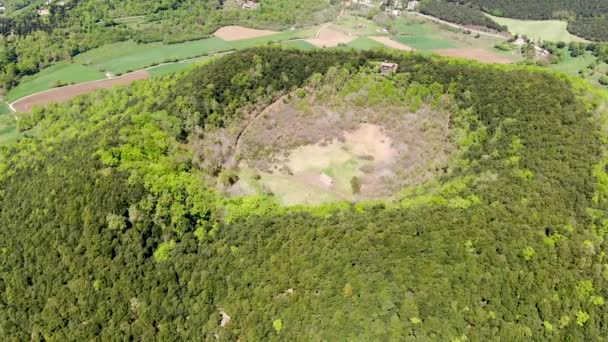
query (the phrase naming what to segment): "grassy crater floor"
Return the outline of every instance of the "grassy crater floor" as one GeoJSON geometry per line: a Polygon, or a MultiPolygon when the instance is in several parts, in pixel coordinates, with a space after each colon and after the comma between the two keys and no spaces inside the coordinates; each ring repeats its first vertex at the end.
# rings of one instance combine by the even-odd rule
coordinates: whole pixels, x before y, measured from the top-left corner
{"type": "Polygon", "coordinates": [[[407,99],[407,93],[399,91],[392,77],[372,74],[356,76],[340,86],[340,91],[332,91],[326,87],[317,91],[301,89],[269,106],[256,116],[243,133],[237,153],[240,161],[238,166],[239,180],[228,191],[234,196],[252,195],[261,193],[274,194],[284,205],[309,204],[318,204],[332,201],[388,198],[404,187],[423,183],[439,173],[453,147],[450,137],[449,122],[449,110],[439,106],[420,106],[407,99]]]}

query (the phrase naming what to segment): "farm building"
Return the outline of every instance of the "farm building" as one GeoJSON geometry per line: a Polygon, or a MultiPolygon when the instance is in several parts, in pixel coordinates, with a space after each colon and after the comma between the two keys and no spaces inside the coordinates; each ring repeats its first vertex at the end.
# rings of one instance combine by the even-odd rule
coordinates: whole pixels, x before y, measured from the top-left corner
{"type": "Polygon", "coordinates": [[[420,3],[420,1],[409,1],[407,5],[407,10],[410,11],[415,11],[418,6],[420,3]]]}
{"type": "Polygon", "coordinates": [[[395,73],[396,72],[398,68],[398,64],[394,63],[384,62],[380,64],[380,72],[383,74],[391,73],[395,73]]]}
{"type": "Polygon", "coordinates": [[[244,9],[256,9],[259,5],[258,1],[256,0],[247,0],[243,2],[242,7],[244,9]]]}

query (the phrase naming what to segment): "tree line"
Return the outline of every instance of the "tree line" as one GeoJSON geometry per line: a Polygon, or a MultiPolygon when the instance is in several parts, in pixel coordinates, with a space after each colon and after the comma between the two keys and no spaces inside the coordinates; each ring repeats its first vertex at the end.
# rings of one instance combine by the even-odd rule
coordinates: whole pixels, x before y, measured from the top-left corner
{"type": "Polygon", "coordinates": [[[419,8],[420,12],[429,15],[439,18],[443,20],[463,25],[484,27],[498,31],[506,31],[507,27],[499,24],[484,14],[480,9],[466,5],[456,3],[437,0],[432,0],[428,1],[423,1],[419,8]]]}

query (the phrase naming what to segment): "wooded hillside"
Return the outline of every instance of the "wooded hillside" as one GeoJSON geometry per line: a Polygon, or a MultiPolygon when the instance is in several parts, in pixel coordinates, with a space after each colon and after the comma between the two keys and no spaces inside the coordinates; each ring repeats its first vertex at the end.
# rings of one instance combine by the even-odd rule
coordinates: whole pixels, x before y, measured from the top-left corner
{"type": "Polygon", "coordinates": [[[18,123],[29,138],[0,151],[0,339],[5,340],[237,340],[492,340],[605,340],[608,336],[606,243],[608,183],[602,128],[606,97],[585,84],[524,67],[492,66],[405,54],[393,55],[377,52],[303,51],[262,48],[238,52],[186,73],[81,97],[69,103],[36,110],[18,123]],[[205,180],[216,176],[201,168],[192,144],[222,126],[242,120],[241,109],[276,100],[288,90],[314,86],[328,71],[345,76],[377,71],[374,63],[387,60],[399,63],[398,73],[388,77],[415,101],[430,102],[436,92],[453,101],[451,125],[458,149],[445,176],[415,188],[406,188],[394,201],[287,208],[279,206],[272,196],[226,198],[205,180]],[[231,318],[222,328],[222,312],[231,318]]]}
{"type": "Polygon", "coordinates": [[[510,18],[523,19],[545,20],[554,19],[565,20],[569,22],[568,30],[572,33],[589,40],[608,41],[608,36],[600,30],[607,26],[608,6],[608,1],[602,0],[588,0],[580,1],[558,0],[536,0],[532,1],[524,0],[446,0],[448,1],[476,5],[484,11],[497,16],[502,16],[510,18]]]}

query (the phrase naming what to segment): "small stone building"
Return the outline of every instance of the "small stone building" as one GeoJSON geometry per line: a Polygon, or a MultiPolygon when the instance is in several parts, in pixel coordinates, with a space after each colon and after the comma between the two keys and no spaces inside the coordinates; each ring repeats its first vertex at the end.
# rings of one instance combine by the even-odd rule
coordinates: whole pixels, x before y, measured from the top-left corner
{"type": "Polygon", "coordinates": [[[380,64],[380,70],[381,74],[395,73],[396,72],[398,68],[398,64],[394,63],[384,62],[380,64]]]}

